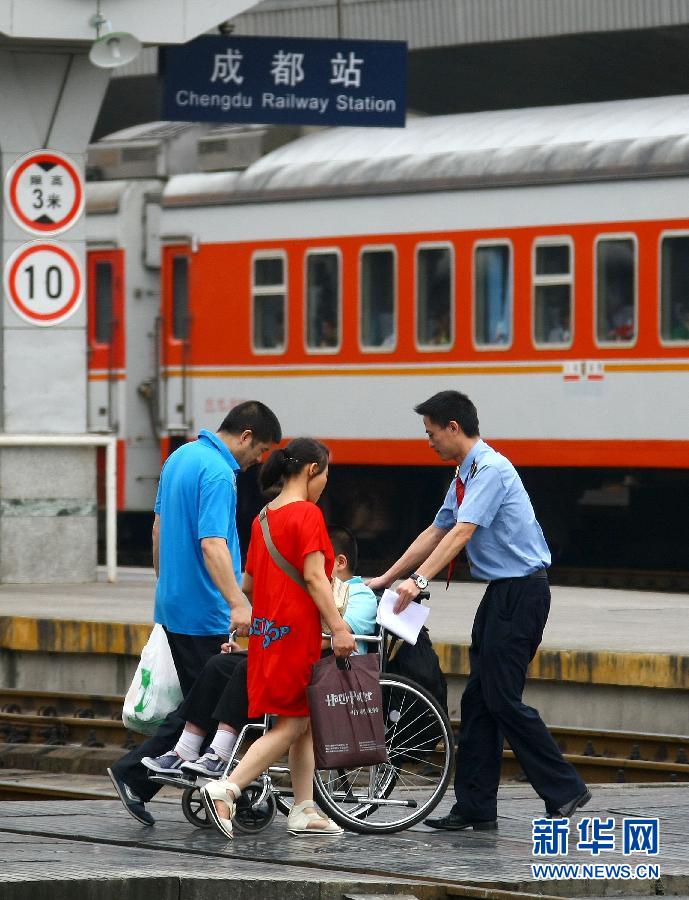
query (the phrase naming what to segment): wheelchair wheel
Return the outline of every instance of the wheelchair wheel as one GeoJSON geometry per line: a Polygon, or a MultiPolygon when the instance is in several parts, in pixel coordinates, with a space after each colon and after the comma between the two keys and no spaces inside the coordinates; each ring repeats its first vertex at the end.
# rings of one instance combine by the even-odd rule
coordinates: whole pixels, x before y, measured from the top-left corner
{"type": "Polygon", "coordinates": [[[245,833],[257,833],[268,827],[274,820],[277,809],[276,801],[272,791],[259,782],[254,782],[244,789],[237,803],[235,814],[233,818],[233,825],[236,830],[245,833]]]}
{"type": "Polygon", "coordinates": [[[406,677],[382,673],[380,678],[389,762],[352,769],[320,770],[316,772],[315,785],[317,802],[332,819],[346,829],[361,833],[392,833],[412,826],[428,816],[437,805],[444,794],[453,769],[454,755],[454,741],[449,721],[435,699],[423,688],[406,677]]]}
{"type": "Polygon", "coordinates": [[[213,824],[208,818],[206,810],[200,795],[200,791],[198,787],[194,787],[185,789],[182,796],[182,810],[184,815],[188,822],[197,827],[204,828],[212,828],[213,824]]]}

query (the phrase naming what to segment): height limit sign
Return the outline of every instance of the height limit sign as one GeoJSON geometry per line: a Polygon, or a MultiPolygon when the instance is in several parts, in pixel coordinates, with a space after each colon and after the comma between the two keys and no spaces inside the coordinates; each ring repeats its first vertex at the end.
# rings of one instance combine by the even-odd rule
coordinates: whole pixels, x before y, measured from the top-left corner
{"type": "Polygon", "coordinates": [[[83,278],[80,263],[74,252],[61,244],[45,241],[36,241],[20,247],[10,256],[5,266],[4,279],[5,294],[11,308],[24,320],[34,325],[45,326],[56,325],[71,317],[80,306],[83,295],[83,278]]]}
{"type": "Polygon", "coordinates": [[[23,229],[33,234],[47,236],[60,234],[70,228],[81,215],[84,205],[84,189],[80,173],[72,161],[63,154],[52,150],[36,150],[18,159],[8,172],[5,181],[5,203],[15,222],[23,229]]]}

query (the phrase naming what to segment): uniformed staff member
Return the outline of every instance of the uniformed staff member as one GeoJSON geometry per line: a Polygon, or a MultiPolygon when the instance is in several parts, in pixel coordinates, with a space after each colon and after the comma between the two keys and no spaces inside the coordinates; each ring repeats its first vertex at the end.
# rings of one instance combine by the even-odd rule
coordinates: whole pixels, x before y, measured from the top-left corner
{"type": "Polygon", "coordinates": [[[442,459],[458,462],[457,474],[432,525],[421,533],[388,572],[368,583],[374,590],[391,585],[400,575],[413,571],[396,589],[400,597],[395,610],[401,612],[466,545],[472,576],[489,583],[474,620],[470,653],[470,675],[462,697],[458,761],[455,779],[456,801],[449,814],[425,821],[431,827],[450,830],[497,828],[497,794],[501,769],[503,736],[507,739],[529,781],[544,801],[548,815],[566,818],[590,800],[591,794],[571,764],[565,761],[537,711],[521,702],[527,668],[540,643],[549,612],[550,592],[546,571],[552,559],[527,493],[513,465],[480,438],[477,410],[467,396],[456,391],[442,391],[414,408],[423,419],[430,446],[442,459]]]}

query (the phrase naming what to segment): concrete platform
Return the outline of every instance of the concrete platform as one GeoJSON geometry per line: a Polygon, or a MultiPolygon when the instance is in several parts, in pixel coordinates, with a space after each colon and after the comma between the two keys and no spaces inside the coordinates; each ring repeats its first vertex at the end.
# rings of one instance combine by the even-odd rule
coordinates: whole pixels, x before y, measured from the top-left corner
{"type": "MultiPolygon", "coordinates": [[[[542,646],[548,650],[647,654],[682,657],[689,650],[689,603],[689,594],[553,586],[551,611],[542,646]]],[[[87,585],[0,585],[0,619],[3,629],[8,629],[8,619],[29,617],[44,620],[123,624],[150,624],[152,617],[155,581],[152,571],[144,569],[120,569],[115,585],[104,582],[87,585]]],[[[485,584],[474,582],[453,582],[446,592],[444,582],[431,582],[431,614],[428,624],[434,642],[463,645],[469,643],[474,613],[485,589],[485,584]]],[[[689,687],[689,671],[678,673],[674,679],[685,677],[684,687],[689,687]]]]}
{"type": "MultiPolygon", "coordinates": [[[[526,696],[550,724],[689,735],[689,708],[684,695],[689,683],[689,594],[677,594],[554,586],[550,617],[541,648],[531,667],[526,696]]],[[[65,586],[27,585],[0,585],[0,685],[29,689],[45,688],[49,683],[56,690],[123,694],[129,684],[141,649],[149,634],[153,603],[154,579],[151,570],[121,570],[119,583],[65,586]],[[56,654],[60,654],[60,666],[55,666],[56,654]]],[[[453,583],[448,590],[439,582],[432,584],[430,632],[450,683],[450,712],[457,715],[459,698],[469,667],[468,653],[472,620],[485,586],[477,583],[453,583]]]]}
{"type": "MultiPolygon", "coordinates": [[[[576,849],[578,815],[570,824],[570,853],[554,862],[609,865],[658,863],[661,878],[584,880],[534,878],[530,865],[543,859],[532,857],[532,819],[543,815],[542,803],[528,786],[504,786],[500,792],[498,832],[435,832],[424,825],[390,836],[295,837],[286,833],[284,817],[279,815],[267,831],[255,836],[239,834],[230,843],[213,830],[194,829],[183,818],[179,806],[168,802],[149,805],[158,819],[153,829],[138,825],[123,812],[119,803],[105,800],[64,803],[17,802],[5,804],[0,825],[0,895],[4,900],[91,897],[101,900],[139,898],[173,898],[183,900],[257,896],[287,900],[336,900],[346,894],[410,894],[424,900],[438,900],[454,894],[498,899],[497,890],[565,897],[689,895],[689,786],[596,786],[586,817],[615,818],[617,848],[594,857],[590,851],[576,849]],[[623,816],[660,818],[659,856],[623,856],[620,835],[623,816]]],[[[439,811],[448,809],[451,797],[446,797],[439,811]]]]}

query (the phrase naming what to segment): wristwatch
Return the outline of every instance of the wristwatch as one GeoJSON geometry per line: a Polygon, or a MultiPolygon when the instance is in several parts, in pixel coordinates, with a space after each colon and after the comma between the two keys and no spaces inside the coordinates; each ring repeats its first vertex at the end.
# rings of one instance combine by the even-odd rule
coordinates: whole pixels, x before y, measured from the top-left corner
{"type": "Polygon", "coordinates": [[[422,575],[416,573],[412,573],[410,577],[414,582],[419,589],[419,590],[424,591],[428,586],[428,579],[422,575]]]}

